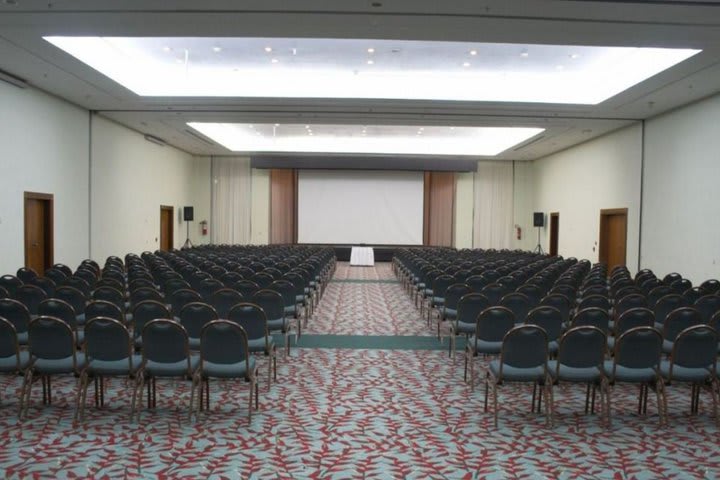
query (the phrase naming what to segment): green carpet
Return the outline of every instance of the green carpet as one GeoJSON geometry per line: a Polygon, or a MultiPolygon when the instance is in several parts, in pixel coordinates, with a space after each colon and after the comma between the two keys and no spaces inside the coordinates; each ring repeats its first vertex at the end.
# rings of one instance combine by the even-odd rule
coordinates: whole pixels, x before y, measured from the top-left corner
{"type": "MultiPolygon", "coordinates": [[[[445,338],[442,344],[435,336],[375,336],[353,335],[302,335],[297,345],[295,345],[293,336],[291,342],[291,346],[302,348],[360,349],[408,350],[448,350],[449,338],[445,338]]],[[[459,337],[457,343],[457,350],[462,351],[466,345],[464,337],[459,337]]],[[[276,344],[283,345],[282,338],[276,338],[276,344]]]]}
{"type": "Polygon", "coordinates": [[[369,284],[396,284],[401,282],[398,280],[384,280],[362,279],[333,279],[329,281],[332,283],[346,283],[369,284]]]}

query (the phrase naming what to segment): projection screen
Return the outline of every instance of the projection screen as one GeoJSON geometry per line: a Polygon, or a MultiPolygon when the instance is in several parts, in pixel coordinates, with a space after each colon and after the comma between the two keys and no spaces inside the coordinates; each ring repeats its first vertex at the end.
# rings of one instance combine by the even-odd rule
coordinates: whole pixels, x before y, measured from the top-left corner
{"type": "Polygon", "coordinates": [[[298,243],[401,245],[421,245],[423,238],[423,172],[330,170],[300,170],[298,177],[298,243]]]}

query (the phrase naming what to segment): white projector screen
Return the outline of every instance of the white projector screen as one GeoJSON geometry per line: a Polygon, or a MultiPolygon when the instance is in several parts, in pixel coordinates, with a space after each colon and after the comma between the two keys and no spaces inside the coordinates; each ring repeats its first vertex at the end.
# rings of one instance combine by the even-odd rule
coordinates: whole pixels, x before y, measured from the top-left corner
{"type": "Polygon", "coordinates": [[[300,170],[298,178],[298,243],[405,245],[421,245],[423,238],[423,186],[424,178],[422,172],[333,170],[300,170]]]}

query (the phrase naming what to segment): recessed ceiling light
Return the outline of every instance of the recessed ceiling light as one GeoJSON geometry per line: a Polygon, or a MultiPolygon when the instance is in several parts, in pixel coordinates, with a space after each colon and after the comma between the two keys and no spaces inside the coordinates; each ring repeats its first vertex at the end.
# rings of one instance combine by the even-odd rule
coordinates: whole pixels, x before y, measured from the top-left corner
{"type": "Polygon", "coordinates": [[[279,123],[275,123],[274,125],[275,127],[279,127],[281,125],[279,123]]]}
{"type": "Polygon", "coordinates": [[[218,46],[215,46],[211,49],[216,53],[218,53],[222,51],[222,48],[218,46]]]}
{"type": "Polygon", "coordinates": [[[452,126],[451,125],[450,130],[454,130],[455,128],[456,127],[452,126]]]}
{"type": "Polygon", "coordinates": [[[305,125],[306,130],[307,129],[310,129],[310,126],[309,125],[305,125]]]}
{"type": "Polygon", "coordinates": [[[570,55],[571,60],[572,59],[576,59],[580,57],[580,55],[576,53],[574,53],[570,55]]]}
{"type": "Polygon", "coordinates": [[[372,48],[368,48],[367,51],[367,52],[371,54],[375,52],[375,49],[371,47],[372,48]]]}
{"type": "Polygon", "coordinates": [[[562,65],[556,65],[556,70],[563,70],[564,68],[564,66],[562,65]]]}
{"type": "Polygon", "coordinates": [[[184,62],[184,60],[183,59],[179,59],[179,58],[174,61],[179,64],[185,63],[184,62]]]}
{"type": "Polygon", "coordinates": [[[373,60],[367,60],[367,64],[371,65],[375,63],[374,62],[373,60]]]}
{"type": "Polygon", "coordinates": [[[164,46],[166,47],[163,47],[163,51],[165,52],[169,52],[173,50],[168,46],[164,46]]]}
{"type": "Polygon", "coordinates": [[[529,52],[525,51],[524,51],[520,53],[520,56],[524,58],[530,57],[529,56],[529,52]]]}
{"type": "Polygon", "coordinates": [[[473,56],[477,55],[477,51],[475,50],[470,50],[469,54],[473,56]]]}
{"type": "Polygon", "coordinates": [[[272,52],[272,47],[268,46],[267,45],[264,49],[264,51],[268,53],[272,52]]]}
{"type": "Polygon", "coordinates": [[[202,97],[366,99],[573,104],[597,104],[697,54],[699,50],[671,48],[605,47],[599,46],[507,44],[402,40],[292,38],[240,38],[44,37],[51,43],[138,95],[162,97],[202,97]],[[292,48],[315,53],[307,57],[299,55],[282,65],[292,82],[278,81],[275,63],[258,65],[257,59],[245,52],[262,52],[265,47],[274,52],[290,52],[292,48]],[[379,52],[401,51],[406,63],[358,70],[357,54],[369,48],[379,52]],[[466,67],[454,70],[441,62],[460,52],[467,57],[470,50],[483,51],[483,68],[466,67]],[[194,53],[185,73],[174,65],[174,58],[159,54],[162,46],[181,45],[194,53]],[[575,53],[584,60],[573,64],[572,75],[550,75],[558,61],[550,64],[547,59],[566,59],[575,53]],[[222,43],[223,55],[213,55],[212,48],[222,43]],[[533,48],[533,62],[526,61],[530,48],[533,48]],[[431,59],[427,57],[428,48],[438,52],[431,59]],[[238,74],[243,74],[243,82],[238,82],[238,74]]]}
{"type": "Polygon", "coordinates": [[[468,62],[463,62],[462,66],[465,67],[469,67],[470,65],[470,63],[468,62]]]}
{"type": "Polygon", "coordinates": [[[275,64],[278,63],[278,59],[276,58],[272,58],[271,61],[271,63],[275,64]]]}
{"type": "Polygon", "coordinates": [[[188,123],[189,126],[234,152],[336,153],[378,154],[446,155],[473,156],[494,156],[543,132],[543,128],[507,127],[457,127],[453,136],[443,135],[443,129],[426,128],[427,132],[420,131],[417,126],[375,125],[368,127],[373,132],[358,136],[346,125],[314,125],[322,130],[323,134],[315,138],[313,132],[308,131],[306,136],[297,135],[297,129],[303,126],[290,124],[285,133],[259,137],[245,124],[193,123],[188,123]],[[421,142],[414,142],[410,140],[421,136],[425,139],[421,142]]]}

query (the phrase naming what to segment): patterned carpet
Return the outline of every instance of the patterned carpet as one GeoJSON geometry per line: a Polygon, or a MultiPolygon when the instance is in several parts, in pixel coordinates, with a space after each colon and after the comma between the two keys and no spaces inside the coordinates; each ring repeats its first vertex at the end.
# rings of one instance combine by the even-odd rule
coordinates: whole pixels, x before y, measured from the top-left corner
{"type": "MultiPolygon", "coordinates": [[[[130,397],[122,379],[111,381],[106,396],[106,408],[99,410],[88,404],[85,424],[73,425],[74,378],[54,380],[54,406],[42,407],[40,386],[36,385],[28,419],[18,422],[16,394],[20,378],[6,378],[0,390],[0,475],[4,478],[88,478],[371,479],[602,478],[615,479],[720,478],[720,444],[706,393],[701,398],[700,416],[689,417],[689,388],[682,386],[669,387],[669,427],[658,428],[654,395],[650,395],[647,417],[637,416],[637,388],[616,386],[613,398],[613,430],[602,430],[595,415],[584,416],[584,387],[556,387],[556,428],[546,429],[543,416],[530,413],[530,387],[506,385],[500,389],[500,428],[492,428],[492,413],[484,413],[482,380],[474,393],[462,382],[462,354],[454,365],[445,351],[298,348],[286,359],[281,357],[277,383],[267,391],[265,359],[261,359],[261,401],[250,426],[247,419],[248,384],[214,382],[211,386],[211,410],[192,422],[187,421],[189,382],[158,381],[158,409],[142,411],[140,422],[128,422],[130,397]]],[[[485,361],[477,359],[479,380],[484,376],[485,361]]],[[[383,306],[389,312],[398,306],[383,306]]]]}

